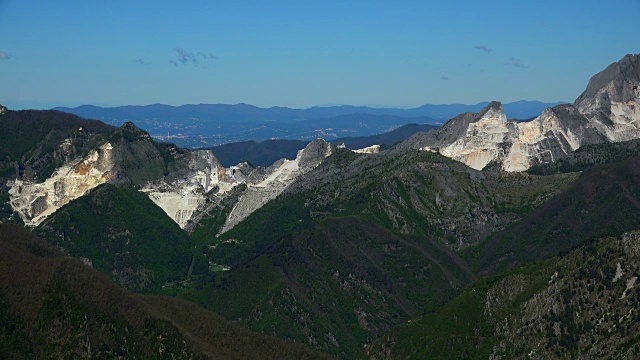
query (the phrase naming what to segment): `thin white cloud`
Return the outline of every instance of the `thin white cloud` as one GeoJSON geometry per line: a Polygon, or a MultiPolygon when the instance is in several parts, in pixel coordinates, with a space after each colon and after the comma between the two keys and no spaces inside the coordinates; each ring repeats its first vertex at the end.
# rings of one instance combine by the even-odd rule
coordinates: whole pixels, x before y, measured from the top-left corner
{"type": "Polygon", "coordinates": [[[493,51],[492,50],[490,47],[483,45],[477,45],[473,48],[481,50],[489,54],[493,51]]]}
{"type": "Polygon", "coordinates": [[[4,52],[0,52],[0,60],[7,60],[11,58],[12,56],[9,54],[4,52]]]}

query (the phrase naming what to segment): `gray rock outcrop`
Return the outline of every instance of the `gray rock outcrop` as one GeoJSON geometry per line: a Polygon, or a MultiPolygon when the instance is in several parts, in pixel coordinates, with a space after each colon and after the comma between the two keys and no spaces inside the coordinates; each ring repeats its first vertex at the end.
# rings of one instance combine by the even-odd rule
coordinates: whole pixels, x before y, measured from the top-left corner
{"type": "Polygon", "coordinates": [[[577,99],[573,105],[565,104],[546,109],[541,115],[528,122],[508,121],[499,102],[492,102],[477,114],[469,113],[460,115],[450,120],[440,128],[426,133],[416,134],[398,146],[396,151],[412,148],[439,152],[443,155],[462,162],[479,171],[492,162],[498,162],[504,171],[524,171],[536,163],[552,162],[585,145],[609,141],[613,142],[630,140],[640,138],[640,55],[627,55],[620,61],[611,65],[591,79],[584,93],[577,99]]]}
{"type": "Polygon", "coordinates": [[[303,149],[298,152],[296,159],[292,160],[282,159],[273,164],[272,166],[266,169],[264,180],[254,183],[248,185],[248,189],[240,198],[229,214],[225,223],[220,233],[226,232],[265,204],[279,195],[292,183],[300,176],[310,171],[317,166],[326,158],[332,154],[332,146],[323,139],[316,139],[310,143],[303,149]]]}

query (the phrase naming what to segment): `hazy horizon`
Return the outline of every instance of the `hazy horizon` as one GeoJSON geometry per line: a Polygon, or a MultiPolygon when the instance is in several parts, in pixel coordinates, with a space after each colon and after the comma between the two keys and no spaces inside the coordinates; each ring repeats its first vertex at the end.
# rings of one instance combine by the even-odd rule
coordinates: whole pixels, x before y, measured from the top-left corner
{"type": "Polygon", "coordinates": [[[356,106],[417,107],[426,104],[473,104],[494,100],[510,103],[523,99],[542,102],[573,101],[585,88],[591,76],[629,53],[638,53],[640,1],[622,0],[614,4],[602,1],[539,1],[525,4],[503,1],[479,2],[468,0],[434,4],[420,1],[385,2],[375,1],[326,2],[314,4],[275,0],[267,5],[255,1],[233,2],[191,1],[185,4],[163,1],[80,3],[74,1],[0,0],[0,30],[5,36],[0,44],[0,102],[12,109],[66,107],[90,104],[105,107],[161,103],[177,106],[185,104],[245,103],[264,108],[275,106],[305,108],[327,104],[344,104],[356,106]]]}

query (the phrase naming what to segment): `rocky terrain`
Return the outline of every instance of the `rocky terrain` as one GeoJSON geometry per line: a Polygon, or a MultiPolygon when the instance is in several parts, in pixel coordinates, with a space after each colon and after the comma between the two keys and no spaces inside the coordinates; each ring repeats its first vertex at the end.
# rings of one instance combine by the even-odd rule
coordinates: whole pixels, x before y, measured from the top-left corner
{"type": "Polygon", "coordinates": [[[584,93],[571,105],[565,104],[546,109],[541,115],[528,122],[508,121],[500,103],[494,101],[477,114],[466,113],[450,120],[441,127],[426,134],[418,134],[406,141],[400,148],[405,149],[410,147],[440,152],[441,154],[462,162],[475,169],[480,170],[495,160],[505,171],[523,171],[535,164],[554,162],[583,146],[607,141],[616,142],[637,139],[640,135],[640,55],[628,55],[592,78],[584,93]]]}
{"type": "Polygon", "coordinates": [[[231,211],[220,233],[223,233],[227,231],[244,219],[249,215],[269,201],[274,199],[299,177],[310,171],[326,158],[332,154],[332,146],[321,138],[310,143],[303,149],[299,151],[297,157],[293,160],[282,159],[267,169],[263,180],[249,185],[247,192],[242,195],[231,211]]]}
{"type": "Polygon", "coordinates": [[[621,235],[597,239],[559,258],[555,258],[478,282],[439,310],[391,331],[377,342],[369,351],[369,359],[408,359],[417,358],[444,359],[458,358],[479,359],[552,359],[575,358],[588,359],[637,358],[640,352],[638,300],[640,296],[637,283],[639,276],[640,232],[633,231],[621,235]]]}
{"type": "Polygon", "coordinates": [[[64,165],[56,170],[51,176],[42,183],[34,183],[17,179],[12,183],[9,193],[11,197],[11,206],[20,216],[27,226],[37,226],[47,217],[67,203],[84,195],[92,189],[111,180],[114,176],[115,163],[113,157],[113,148],[108,141],[98,149],[91,152],[86,158],[77,160],[64,165]]]}
{"type": "MultiPolygon", "coordinates": [[[[222,166],[211,150],[186,151],[170,146],[160,146],[152,141],[149,135],[131,123],[125,123],[111,138],[81,158],[72,159],[64,163],[42,182],[29,178],[9,180],[6,185],[9,189],[10,205],[27,226],[36,227],[57,210],[69,202],[82,196],[103,183],[130,183],[139,187],[182,228],[186,228],[194,216],[218,203],[239,184],[246,184],[248,187],[230,213],[223,231],[228,230],[255,210],[276,197],[290,184],[301,175],[312,169],[331,153],[332,145],[320,139],[309,143],[294,160],[281,159],[269,167],[254,167],[246,162],[226,168],[222,166]]],[[[64,139],[58,146],[67,153],[72,143],[72,139],[64,139]]],[[[380,146],[374,147],[356,151],[375,152],[380,146]]]]}
{"type": "MultiPolygon", "coordinates": [[[[168,295],[192,302],[144,298],[146,322],[127,325],[141,345],[140,352],[155,351],[159,335],[174,357],[190,357],[203,349],[214,354],[216,338],[203,334],[209,315],[196,304],[255,331],[304,344],[342,358],[569,358],[634,357],[639,353],[634,302],[639,274],[635,256],[640,218],[640,140],[622,141],[635,136],[638,56],[628,56],[594,77],[577,103],[555,106],[529,122],[509,121],[500,102],[492,102],[479,112],[458,115],[437,130],[415,135],[393,147],[371,145],[355,150],[319,139],[268,166],[254,166],[249,162],[223,166],[212,150],[192,151],[157,142],[131,122],[115,128],[57,112],[3,112],[0,122],[0,150],[0,221],[24,225],[52,246],[50,251],[31,243],[16,256],[7,250],[6,277],[0,285],[0,324],[8,324],[0,334],[0,356],[9,357],[11,346],[3,347],[5,338],[46,354],[84,354],[101,339],[110,344],[103,351],[133,351],[111,335],[97,328],[94,314],[115,329],[121,328],[120,311],[106,306],[93,311],[74,286],[78,266],[99,271],[121,287],[139,293],[168,295]],[[29,264],[48,262],[37,257],[75,264],[71,272],[58,271],[52,287],[32,287],[35,278],[12,276],[23,257],[29,264]],[[25,299],[35,304],[30,319],[21,310],[25,299]],[[23,288],[45,296],[18,296],[23,288]],[[91,342],[72,329],[84,329],[91,342]]],[[[128,292],[107,290],[116,298],[143,299],[128,292]]]]}

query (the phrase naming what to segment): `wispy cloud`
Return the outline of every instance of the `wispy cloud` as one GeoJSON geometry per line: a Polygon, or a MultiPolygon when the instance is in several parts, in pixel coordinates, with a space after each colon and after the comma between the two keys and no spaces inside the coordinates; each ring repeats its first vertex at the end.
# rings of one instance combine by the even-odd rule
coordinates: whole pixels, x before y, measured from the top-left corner
{"type": "Polygon", "coordinates": [[[441,78],[439,79],[444,80],[448,80],[450,79],[448,75],[443,75],[439,77],[441,78]]]}
{"type": "Polygon", "coordinates": [[[134,60],[134,62],[139,64],[142,65],[149,65],[149,63],[144,61],[145,60],[138,58],[140,59],[134,60]]]}
{"type": "Polygon", "coordinates": [[[11,58],[11,55],[9,54],[4,52],[0,52],[0,60],[7,60],[11,58]]]}
{"type": "Polygon", "coordinates": [[[197,67],[200,65],[200,61],[205,60],[216,60],[219,58],[211,53],[199,52],[189,52],[183,48],[177,47],[173,49],[175,50],[177,56],[175,60],[169,60],[169,62],[175,66],[192,64],[193,66],[197,67]]]}
{"type": "Polygon", "coordinates": [[[473,48],[481,50],[489,54],[493,51],[492,50],[490,47],[483,45],[477,45],[473,48]]]}
{"type": "Polygon", "coordinates": [[[521,59],[512,57],[510,58],[509,58],[507,62],[504,63],[505,66],[510,66],[522,68],[529,68],[529,66],[522,63],[521,59]]]}

